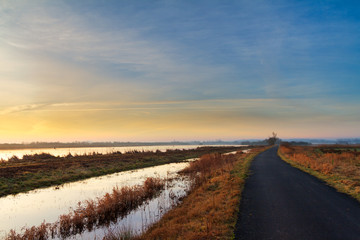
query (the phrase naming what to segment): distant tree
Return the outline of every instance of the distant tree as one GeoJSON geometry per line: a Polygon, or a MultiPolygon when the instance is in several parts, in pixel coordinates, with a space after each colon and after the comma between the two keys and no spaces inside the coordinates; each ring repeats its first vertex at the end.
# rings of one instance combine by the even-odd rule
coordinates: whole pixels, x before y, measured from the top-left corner
{"type": "Polygon", "coordinates": [[[269,144],[267,145],[275,145],[279,140],[278,136],[277,138],[277,133],[273,132],[272,131],[272,136],[267,139],[266,138],[266,142],[269,144]]]}

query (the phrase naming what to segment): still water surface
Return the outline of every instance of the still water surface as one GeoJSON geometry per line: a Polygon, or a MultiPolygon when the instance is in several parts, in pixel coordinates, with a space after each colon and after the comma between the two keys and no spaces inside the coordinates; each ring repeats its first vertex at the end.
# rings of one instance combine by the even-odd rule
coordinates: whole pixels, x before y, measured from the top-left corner
{"type": "MultiPolygon", "coordinates": [[[[25,155],[30,155],[44,153],[48,153],[55,156],[65,156],[69,154],[76,155],[80,155],[96,153],[107,154],[120,151],[118,152],[124,153],[130,151],[157,151],[155,150],[164,151],[174,149],[194,149],[198,147],[211,146],[224,146],[222,145],[173,145],[171,146],[140,146],[128,147],[130,146],[122,147],[98,147],[76,148],[54,148],[32,149],[10,150],[0,150],[0,159],[7,160],[13,156],[18,156],[16,157],[21,158],[25,155]]],[[[234,146],[245,146],[243,145],[231,145],[234,146]]]]}
{"type": "Polygon", "coordinates": [[[132,211],[124,218],[120,219],[115,223],[110,224],[110,226],[98,228],[90,232],[85,231],[81,234],[68,238],[71,239],[102,239],[107,233],[111,232],[115,233],[119,231],[124,232],[129,232],[133,235],[138,235],[147,230],[148,227],[159,220],[166,212],[170,210],[179,203],[178,201],[180,197],[186,196],[188,190],[190,186],[190,181],[186,179],[177,179],[176,181],[172,181],[159,196],[146,203],[145,203],[138,208],[132,211]],[[170,197],[170,191],[172,195],[176,198],[170,197]]]}
{"type": "MultiPolygon", "coordinates": [[[[48,223],[52,223],[57,221],[60,215],[68,213],[70,208],[76,208],[79,201],[94,199],[101,197],[112,190],[116,186],[133,186],[138,184],[142,184],[147,177],[171,178],[176,176],[178,171],[187,166],[187,162],[175,163],[135,170],[122,172],[89,179],[77,182],[64,184],[59,190],[53,187],[40,189],[15,195],[0,198],[0,210],[1,214],[0,223],[0,239],[4,238],[4,235],[11,229],[15,229],[18,233],[24,225],[28,227],[40,225],[44,220],[48,223]]],[[[187,187],[186,180],[175,182],[173,187],[168,189],[162,193],[159,198],[152,200],[149,205],[144,207],[143,211],[136,210],[121,222],[120,225],[132,224],[132,228],[135,232],[139,232],[142,228],[146,227],[144,221],[150,222],[159,217],[159,211],[156,209],[160,201],[168,202],[168,195],[167,191],[173,191],[178,195],[184,194],[187,187]],[[147,213],[151,215],[145,217],[147,213]]],[[[96,233],[98,237],[103,235],[104,230],[99,229],[96,233]]],[[[84,233],[85,239],[90,237],[89,234],[84,233]]],[[[77,236],[76,239],[82,239],[84,236],[77,236]]]]}

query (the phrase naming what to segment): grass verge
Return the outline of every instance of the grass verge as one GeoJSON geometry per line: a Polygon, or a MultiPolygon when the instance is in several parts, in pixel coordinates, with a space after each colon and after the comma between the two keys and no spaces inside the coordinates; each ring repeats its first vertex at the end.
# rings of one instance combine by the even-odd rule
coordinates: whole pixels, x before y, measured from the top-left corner
{"type": "Polygon", "coordinates": [[[279,146],[278,153],[281,159],[293,166],[320,179],[340,192],[346,193],[356,199],[360,202],[360,154],[356,151],[354,151],[348,147],[340,148],[336,145],[332,146],[303,147],[287,146],[279,146]]]}

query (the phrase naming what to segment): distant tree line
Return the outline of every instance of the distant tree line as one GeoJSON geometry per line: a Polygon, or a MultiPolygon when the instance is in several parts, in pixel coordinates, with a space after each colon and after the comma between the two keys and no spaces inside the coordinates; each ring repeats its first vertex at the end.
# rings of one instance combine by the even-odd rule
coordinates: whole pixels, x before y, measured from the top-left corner
{"type": "Polygon", "coordinates": [[[123,147],[146,146],[163,146],[186,145],[238,145],[242,144],[241,141],[228,141],[217,140],[213,141],[196,141],[182,142],[178,141],[164,142],[70,142],[66,143],[62,142],[43,142],[21,143],[0,143],[0,150],[28,149],[56,148],[80,148],[84,147],[88,148],[93,147],[123,147]]]}
{"type": "Polygon", "coordinates": [[[281,141],[282,146],[283,145],[294,146],[307,146],[312,145],[312,143],[303,141],[281,141]]]}

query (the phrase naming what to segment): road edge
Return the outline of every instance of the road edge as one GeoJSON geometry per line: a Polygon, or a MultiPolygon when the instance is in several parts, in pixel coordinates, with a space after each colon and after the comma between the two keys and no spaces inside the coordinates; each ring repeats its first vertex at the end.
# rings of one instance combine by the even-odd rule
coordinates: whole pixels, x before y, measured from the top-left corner
{"type": "Polygon", "coordinates": [[[320,180],[325,184],[333,188],[338,192],[345,194],[350,197],[354,199],[360,203],[360,194],[356,194],[346,189],[345,185],[339,182],[336,182],[332,179],[335,177],[325,175],[310,168],[305,167],[300,164],[293,161],[285,156],[281,151],[280,146],[279,147],[277,153],[281,160],[300,170],[313,176],[320,180]]]}
{"type": "Polygon", "coordinates": [[[245,188],[246,180],[252,173],[251,174],[250,168],[252,161],[260,154],[275,146],[268,146],[270,147],[266,147],[260,151],[252,155],[248,156],[248,158],[244,161],[246,162],[242,165],[242,169],[237,173],[239,174],[238,177],[239,177],[244,181],[239,188],[240,192],[237,200],[238,200],[237,208],[235,210],[235,217],[233,225],[231,226],[233,230],[231,240],[235,240],[235,236],[236,224],[237,224],[240,212],[240,208],[242,195],[244,188],[245,188]]]}

